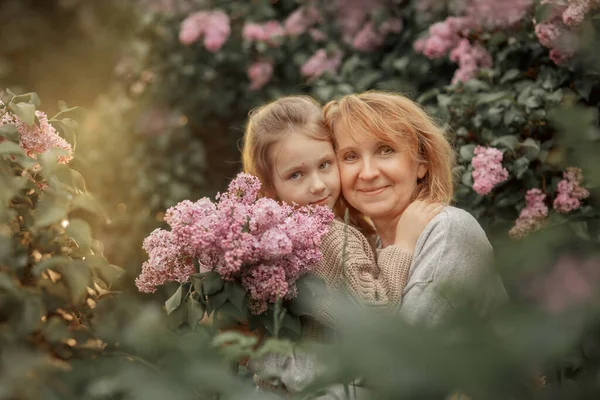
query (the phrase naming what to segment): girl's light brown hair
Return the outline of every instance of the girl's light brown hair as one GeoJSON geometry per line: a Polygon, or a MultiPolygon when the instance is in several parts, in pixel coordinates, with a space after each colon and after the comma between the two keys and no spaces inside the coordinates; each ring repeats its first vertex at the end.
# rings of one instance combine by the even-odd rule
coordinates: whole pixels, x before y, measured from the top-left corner
{"type": "MultiPolygon", "coordinates": [[[[313,139],[332,142],[332,135],[325,123],[321,105],[309,96],[289,96],[280,98],[250,112],[243,140],[242,161],[244,172],[257,176],[263,185],[260,195],[264,196],[274,191],[272,176],[272,161],[270,157],[271,149],[287,135],[295,132],[304,134],[313,139]]],[[[348,207],[350,223],[357,227],[367,236],[374,234],[374,229],[359,211],[348,207]]],[[[334,210],[338,216],[343,217],[345,210],[344,203],[340,197],[334,210]]]]}
{"type": "Polygon", "coordinates": [[[371,91],[360,94],[347,95],[336,101],[329,102],[324,108],[324,119],[334,136],[334,140],[341,135],[348,135],[354,139],[364,134],[398,148],[408,150],[414,157],[416,162],[424,164],[427,168],[427,173],[418,183],[414,198],[438,201],[447,204],[451,202],[453,195],[453,187],[452,170],[455,160],[454,152],[443,129],[437,125],[422,107],[403,95],[379,91],[371,91]]]}

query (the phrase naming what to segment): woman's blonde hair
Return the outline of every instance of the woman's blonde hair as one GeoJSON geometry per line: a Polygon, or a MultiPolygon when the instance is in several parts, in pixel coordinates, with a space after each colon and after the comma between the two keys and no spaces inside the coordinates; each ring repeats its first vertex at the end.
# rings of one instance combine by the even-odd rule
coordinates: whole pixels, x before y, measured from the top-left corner
{"type": "Polygon", "coordinates": [[[416,162],[423,164],[428,168],[426,174],[421,180],[419,178],[414,199],[427,199],[447,204],[451,202],[453,195],[453,187],[452,170],[455,160],[454,152],[443,129],[439,127],[421,106],[403,95],[379,91],[370,91],[358,94],[347,95],[338,100],[329,102],[323,109],[325,121],[335,138],[345,134],[355,138],[360,135],[367,135],[390,145],[408,150],[414,157],[416,162]]]}
{"type": "MultiPolygon", "coordinates": [[[[271,149],[287,135],[296,132],[302,133],[313,139],[332,142],[332,135],[325,123],[321,106],[318,102],[308,96],[290,96],[277,99],[250,112],[243,140],[242,161],[244,172],[257,176],[262,184],[261,196],[274,191],[272,175],[272,160],[270,159],[271,149]]],[[[358,210],[348,207],[350,223],[357,227],[367,236],[374,234],[374,228],[358,210]]],[[[345,204],[340,197],[333,211],[342,218],[345,212],[345,204]]]]}

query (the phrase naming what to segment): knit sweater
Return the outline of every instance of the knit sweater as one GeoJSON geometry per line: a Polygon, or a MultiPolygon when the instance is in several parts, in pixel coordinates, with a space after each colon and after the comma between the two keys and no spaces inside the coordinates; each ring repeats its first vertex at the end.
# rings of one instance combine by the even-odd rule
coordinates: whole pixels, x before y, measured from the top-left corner
{"type": "MultiPolygon", "coordinates": [[[[315,301],[313,305],[315,319],[307,319],[303,331],[302,339],[324,342],[328,339],[325,333],[325,327],[333,327],[337,325],[333,305],[345,288],[353,299],[360,305],[379,308],[386,307],[399,308],[403,290],[408,281],[408,274],[412,259],[411,252],[395,246],[390,246],[380,251],[377,261],[368,241],[362,233],[355,228],[335,219],[321,243],[322,259],[314,268],[314,273],[323,278],[327,286],[328,295],[315,301]]],[[[270,354],[259,360],[250,360],[247,367],[258,376],[268,377],[276,371],[281,375],[276,377],[288,388],[294,391],[299,391],[308,383],[317,372],[316,360],[312,357],[299,354],[288,355],[270,354]],[[297,368],[304,370],[311,370],[310,376],[295,373],[297,368]],[[285,370],[272,367],[286,365],[285,370]]],[[[283,395],[288,394],[287,390],[275,389],[267,380],[255,379],[259,387],[277,392],[283,395]]]]}

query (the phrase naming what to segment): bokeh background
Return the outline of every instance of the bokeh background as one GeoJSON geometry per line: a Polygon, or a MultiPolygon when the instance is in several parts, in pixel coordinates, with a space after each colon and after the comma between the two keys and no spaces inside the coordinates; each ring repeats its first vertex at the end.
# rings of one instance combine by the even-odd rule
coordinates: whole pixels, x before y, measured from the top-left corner
{"type": "MultiPolygon", "coordinates": [[[[47,246],[34,233],[24,245],[23,227],[16,229],[7,216],[0,272],[13,284],[1,283],[0,399],[46,398],[209,398],[217,393],[223,398],[261,397],[248,380],[235,374],[222,355],[210,345],[211,331],[185,329],[186,315],[166,320],[161,305],[172,292],[170,286],[153,296],[138,294],[132,284],[146,258],[140,244],[152,230],[163,225],[164,210],[182,200],[216,195],[241,170],[239,144],[249,110],[286,94],[309,94],[322,103],[346,94],[373,89],[401,92],[420,103],[446,127],[457,153],[455,204],[471,212],[482,224],[495,248],[498,265],[513,302],[484,323],[467,313],[433,330],[410,328],[397,321],[356,313],[356,324],[346,343],[333,350],[331,372],[321,385],[366,375],[377,388],[377,398],[443,398],[458,390],[476,398],[588,398],[600,392],[600,347],[597,284],[600,277],[598,184],[600,65],[597,48],[600,8],[598,0],[239,0],[2,0],[0,6],[0,86],[18,94],[35,91],[43,101],[39,109],[51,115],[72,106],[83,107],[77,136],[62,133],[75,147],[75,159],[68,165],[85,179],[85,188],[104,211],[85,216],[96,255],[101,254],[105,264],[122,268],[114,285],[96,290],[93,307],[81,296],[69,297],[61,307],[48,303],[47,289],[25,284],[19,269],[37,266],[35,246],[47,246]],[[22,329],[29,289],[41,296],[32,313],[43,321],[22,329]],[[81,330],[88,335],[83,341],[72,334],[81,330]]],[[[14,197],[6,196],[4,208],[15,207],[14,197]]]]}

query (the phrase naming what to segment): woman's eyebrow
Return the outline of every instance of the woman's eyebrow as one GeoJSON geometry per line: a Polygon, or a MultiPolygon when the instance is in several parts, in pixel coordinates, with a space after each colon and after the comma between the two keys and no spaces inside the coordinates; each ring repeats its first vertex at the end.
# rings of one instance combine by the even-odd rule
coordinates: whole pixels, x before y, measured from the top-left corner
{"type": "Polygon", "coordinates": [[[336,152],[339,153],[344,152],[350,150],[354,150],[354,146],[345,146],[347,147],[337,149],[336,152]]]}

